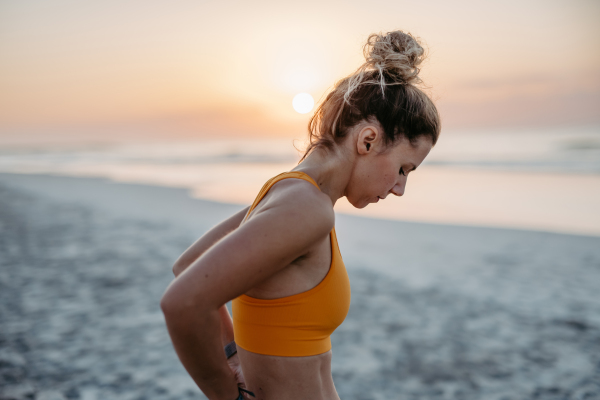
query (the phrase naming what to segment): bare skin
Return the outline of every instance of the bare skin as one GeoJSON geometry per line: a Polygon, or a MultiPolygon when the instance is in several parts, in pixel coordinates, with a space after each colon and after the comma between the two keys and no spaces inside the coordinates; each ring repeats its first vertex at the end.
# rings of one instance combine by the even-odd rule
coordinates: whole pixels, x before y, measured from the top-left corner
{"type": "Polygon", "coordinates": [[[277,182],[243,223],[247,209],[243,210],[209,231],[185,252],[173,267],[176,278],[166,291],[161,303],[174,347],[184,366],[210,400],[232,400],[238,397],[237,386],[247,387],[261,400],[290,399],[339,400],[331,374],[331,351],[310,357],[281,357],[252,353],[238,347],[238,354],[226,361],[222,346],[233,339],[232,321],[224,304],[244,293],[252,297],[264,299],[280,298],[307,291],[319,284],[328,272],[331,261],[330,232],[334,224],[333,206],[338,199],[344,196],[358,209],[392,194],[400,196],[404,193],[408,173],[419,165],[430,151],[432,142],[422,137],[415,146],[404,139],[393,145],[385,145],[379,124],[364,120],[353,128],[344,142],[331,151],[317,149],[293,170],[308,173],[322,190],[303,180],[289,179],[277,182]]]}

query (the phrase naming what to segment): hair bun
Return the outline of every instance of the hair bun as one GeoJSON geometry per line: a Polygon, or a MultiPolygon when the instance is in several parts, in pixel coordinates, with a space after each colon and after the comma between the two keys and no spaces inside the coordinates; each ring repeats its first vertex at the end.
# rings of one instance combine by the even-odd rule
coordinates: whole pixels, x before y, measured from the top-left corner
{"type": "Polygon", "coordinates": [[[409,84],[422,82],[418,76],[420,70],[418,67],[425,57],[425,52],[418,40],[408,33],[399,30],[384,34],[371,34],[368,38],[363,50],[366,60],[365,65],[379,71],[382,80],[384,74],[396,81],[387,83],[404,83],[409,84]]]}

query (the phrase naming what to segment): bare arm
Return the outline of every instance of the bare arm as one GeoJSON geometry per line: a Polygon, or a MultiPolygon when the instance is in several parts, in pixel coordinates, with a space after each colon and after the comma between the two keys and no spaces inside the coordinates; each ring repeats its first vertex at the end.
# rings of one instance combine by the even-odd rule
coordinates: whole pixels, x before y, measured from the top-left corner
{"type": "Polygon", "coordinates": [[[281,204],[260,212],[247,222],[218,241],[193,262],[185,272],[172,282],[162,298],[161,305],[175,349],[183,365],[202,391],[211,399],[234,399],[237,395],[237,384],[224,356],[220,338],[221,310],[225,303],[240,295],[285,267],[298,257],[306,253],[312,245],[326,236],[333,225],[333,212],[329,198],[326,207],[320,192],[312,187],[300,186],[301,191],[292,191],[282,198],[281,204]]]}
{"type": "MultiPolygon", "coordinates": [[[[173,274],[177,277],[184,271],[199,257],[213,245],[231,232],[238,228],[250,208],[249,206],[242,210],[212,228],[202,236],[186,250],[182,254],[177,260],[173,266],[173,274]]],[[[222,347],[234,340],[232,320],[226,305],[222,305],[219,310],[221,322],[221,339],[222,347]]]]}
{"type": "Polygon", "coordinates": [[[194,261],[213,245],[229,233],[238,228],[250,208],[247,207],[217,225],[208,231],[187,249],[177,260],[173,266],[173,272],[176,277],[180,275],[194,261]]]}

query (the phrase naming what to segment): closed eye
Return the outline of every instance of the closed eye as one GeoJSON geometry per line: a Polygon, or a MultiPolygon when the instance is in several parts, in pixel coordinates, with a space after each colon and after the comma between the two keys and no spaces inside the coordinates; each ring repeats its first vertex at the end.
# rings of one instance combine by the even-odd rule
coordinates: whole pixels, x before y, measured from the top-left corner
{"type": "Polygon", "coordinates": [[[400,168],[400,172],[399,170],[400,175],[401,175],[405,176],[405,172],[404,172],[403,168],[400,168]]]}

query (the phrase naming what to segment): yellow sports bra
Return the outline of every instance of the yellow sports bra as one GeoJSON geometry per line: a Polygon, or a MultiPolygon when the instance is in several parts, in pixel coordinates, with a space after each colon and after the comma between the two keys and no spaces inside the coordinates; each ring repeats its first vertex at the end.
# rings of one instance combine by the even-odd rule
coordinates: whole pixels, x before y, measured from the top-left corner
{"type": "MultiPolygon", "coordinates": [[[[350,282],[339,249],[334,228],[330,232],[332,257],[330,268],[324,279],[315,287],[305,292],[277,299],[257,299],[243,294],[232,301],[234,336],[237,346],[255,353],[278,356],[309,356],[324,353],[331,349],[330,335],[344,320],[348,312],[350,304],[350,282]]],[[[318,186],[306,173],[293,171],[280,174],[266,182],[248,212],[252,211],[275,183],[288,178],[302,179],[318,186]]]]}

